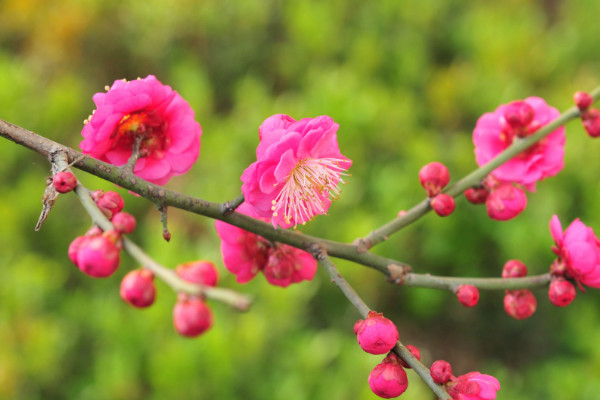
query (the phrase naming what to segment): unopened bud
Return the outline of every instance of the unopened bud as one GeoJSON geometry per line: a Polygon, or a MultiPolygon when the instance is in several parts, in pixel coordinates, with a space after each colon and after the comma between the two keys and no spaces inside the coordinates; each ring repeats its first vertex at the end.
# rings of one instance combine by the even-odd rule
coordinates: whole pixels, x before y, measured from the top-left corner
{"type": "Polygon", "coordinates": [[[450,215],[454,211],[455,207],[455,201],[453,197],[445,193],[441,193],[432,198],[430,204],[432,208],[436,213],[438,215],[444,217],[450,215]]]}
{"type": "Polygon", "coordinates": [[[536,311],[537,305],[536,297],[527,289],[522,289],[520,290],[510,290],[506,292],[504,299],[504,307],[507,314],[512,317],[519,320],[529,318],[536,311]]]}
{"type": "Polygon", "coordinates": [[[437,360],[431,365],[430,370],[430,374],[435,383],[441,384],[445,384],[452,379],[452,372],[451,365],[447,361],[441,360],[437,360]]]}
{"type": "Polygon", "coordinates": [[[188,337],[195,337],[205,332],[212,326],[213,320],[212,313],[204,301],[198,298],[194,297],[187,298],[184,296],[177,301],[173,311],[173,321],[175,329],[180,335],[188,337]]]}
{"type": "Polygon", "coordinates": [[[354,332],[357,336],[358,343],[365,352],[372,354],[384,354],[389,352],[395,345],[399,339],[399,335],[396,327],[393,322],[386,318],[382,314],[372,311],[370,311],[366,319],[357,321],[354,327],[354,332]]]}
{"type": "MultiPolygon", "coordinates": [[[[420,352],[418,348],[412,345],[405,345],[406,349],[409,350],[412,355],[418,360],[422,359],[421,358],[420,352]]],[[[405,368],[411,368],[403,359],[399,358],[398,359],[398,363],[405,368]]]]}
{"type": "Polygon", "coordinates": [[[586,131],[589,136],[595,138],[600,136],[600,111],[597,109],[590,109],[582,114],[582,122],[584,127],[586,131]]]}
{"type": "Polygon", "coordinates": [[[419,173],[419,179],[421,184],[426,191],[428,196],[432,197],[440,193],[443,188],[447,185],[450,179],[450,175],[447,167],[439,162],[432,162],[422,167],[419,173]]]}
{"type": "Polygon", "coordinates": [[[488,216],[493,219],[504,221],[514,218],[524,210],[527,204],[527,199],[525,193],[520,189],[510,184],[506,183],[501,185],[490,194],[486,202],[488,216]]]}
{"type": "Polygon", "coordinates": [[[593,102],[593,98],[591,95],[586,92],[579,91],[575,93],[573,98],[576,106],[578,107],[580,111],[583,111],[587,109],[591,106],[593,102]]]}
{"type": "Polygon", "coordinates": [[[143,308],[148,307],[154,303],[156,293],[156,289],[154,283],[154,276],[152,272],[146,269],[137,269],[139,270],[130,271],[122,280],[120,288],[120,295],[122,299],[134,307],[143,308]]]}
{"type": "Polygon", "coordinates": [[[215,287],[217,285],[218,275],[215,265],[211,262],[202,260],[203,261],[194,261],[185,263],[177,266],[176,268],[176,272],[180,277],[189,282],[215,287]]]}
{"type": "Polygon", "coordinates": [[[517,136],[526,135],[527,130],[525,128],[533,121],[534,115],[534,111],[532,107],[524,101],[520,100],[521,101],[515,101],[507,104],[504,110],[504,117],[508,125],[515,130],[517,136]]]}
{"type": "Polygon", "coordinates": [[[77,180],[75,176],[72,172],[68,171],[64,171],[58,173],[54,175],[53,180],[53,185],[56,191],[60,193],[66,193],[71,191],[75,188],[77,184],[77,180]]]}
{"type": "Polygon", "coordinates": [[[548,291],[549,298],[552,304],[558,307],[564,307],[571,303],[575,299],[576,295],[576,289],[574,285],[569,281],[562,277],[558,277],[551,280],[549,287],[549,293],[548,291]]]}
{"type": "Polygon", "coordinates": [[[408,380],[407,375],[402,366],[395,362],[386,362],[388,356],[384,361],[376,366],[371,372],[368,379],[369,386],[373,393],[382,398],[392,398],[397,397],[406,391],[408,384],[408,380]]]}
{"type": "Polygon", "coordinates": [[[503,265],[502,276],[504,278],[512,278],[525,277],[527,274],[527,269],[526,265],[519,260],[513,259],[508,261],[503,265]]]}
{"type": "Polygon", "coordinates": [[[489,192],[486,188],[482,187],[477,188],[473,187],[465,190],[464,194],[468,201],[474,204],[481,204],[485,203],[488,197],[489,192]]]}
{"type": "Polygon", "coordinates": [[[462,305],[466,307],[474,307],[478,303],[480,295],[479,296],[479,291],[476,286],[468,285],[461,285],[457,287],[456,294],[457,298],[462,305]]]}
{"type": "Polygon", "coordinates": [[[132,233],[135,229],[136,225],[136,220],[134,216],[126,212],[119,212],[114,214],[111,221],[116,231],[122,234],[128,234],[132,233]]]}

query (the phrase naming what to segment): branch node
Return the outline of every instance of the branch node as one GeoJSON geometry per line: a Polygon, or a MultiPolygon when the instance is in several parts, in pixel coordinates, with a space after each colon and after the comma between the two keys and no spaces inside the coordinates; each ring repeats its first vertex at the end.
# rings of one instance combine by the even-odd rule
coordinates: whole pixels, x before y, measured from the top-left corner
{"type": "Polygon", "coordinates": [[[360,238],[358,238],[354,240],[352,244],[356,247],[356,251],[358,254],[366,252],[374,245],[370,239],[360,238]]]}
{"type": "Polygon", "coordinates": [[[407,265],[387,264],[387,270],[389,275],[388,280],[390,282],[399,285],[403,285],[406,275],[412,271],[411,267],[407,265]]]}
{"type": "Polygon", "coordinates": [[[167,223],[167,211],[168,207],[165,203],[161,203],[156,206],[161,214],[161,222],[163,227],[163,231],[162,234],[165,241],[169,242],[171,238],[171,234],[168,228],[167,223]]]}

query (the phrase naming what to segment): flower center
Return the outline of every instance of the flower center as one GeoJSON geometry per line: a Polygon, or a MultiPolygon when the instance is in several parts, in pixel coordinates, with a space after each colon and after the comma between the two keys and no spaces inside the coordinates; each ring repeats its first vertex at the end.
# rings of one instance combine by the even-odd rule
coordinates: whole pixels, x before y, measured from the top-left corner
{"type": "Polygon", "coordinates": [[[125,115],[117,125],[111,137],[115,139],[113,143],[113,148],[119,147],[128,149],[132,148],[136,145],[136,141],[139,140],[139,157],[145,157],[151,155],[155,158],[160,158],[164,157],[164,153],[169,144],[169,139],[165,134],[167,126],[166,122],[161,118],[156,111],[140,111],[125,115]]]}
{"type": "Polygon", "coordinates": [[[325,214],[329,202],[338,199],[340,194],[338,182],[345,183],[341,177],[344,173],[340,163],[345,161],[344,159],[330,158],[323,158],[319,159],[309,159],[301,160],[289,174],[282,189],[272,203],[273,216],[283,213],[283,218],[287,224],[292,223],[296,224],[305,222],[312,219],[317,214],[325,214]]]}

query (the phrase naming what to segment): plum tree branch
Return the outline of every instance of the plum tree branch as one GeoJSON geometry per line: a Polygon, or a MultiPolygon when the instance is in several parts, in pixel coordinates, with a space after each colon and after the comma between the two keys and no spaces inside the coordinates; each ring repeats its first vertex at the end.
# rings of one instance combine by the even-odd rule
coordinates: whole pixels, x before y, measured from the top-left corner
{"type": "MultiPolygon", "coordinates": [[[[313,249],[311,251],[314,256],[324,268],[330,277],[332,281],[336,285],[349,301],[359,312],[362,318],[367,318],[370,309],[347,281],[342,276],[335,265],[327,255],[325,251],[321,249],[313,249]]],[[[416,358],[412,354],[399,340],[393,350],[409,365],[440,399],[451,400],[450,396],[447,392],[444,387],[434,382],[427,367],[416,358]]]]}
{"type": "MultiPolygon", "coordinates": [[[[523,139],[516,140],[506,149],[484,165],[474,170],[470,173],[447,188],[444,192],[454,197],[461,195],[465,190],[478,184],[492,171],[542,139],[547,136],[559,127],[565,124],[569,121],[580,116],[580,112],[578,108],[574,106],[565,111],[555,119],[542,127],[533,134],[523,139]]],[[[366,250],[388,239],[390,235],[398,231],[422,217],[431,210],[429,197],[420,202],[405,213],[379,228],[371,232],[366,236],[362,238],[357,238],[354,242],[362,249],[366,250]]],[[[600,98],[600,85],[590,93],[595,102],[600,98]]]]}

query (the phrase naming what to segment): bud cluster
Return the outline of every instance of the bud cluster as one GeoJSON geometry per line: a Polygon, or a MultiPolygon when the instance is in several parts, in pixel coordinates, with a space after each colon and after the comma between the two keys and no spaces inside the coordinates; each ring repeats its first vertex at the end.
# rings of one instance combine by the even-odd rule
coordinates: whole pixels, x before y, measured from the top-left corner
{"type": "MultiPolygon", "coordinates": [[[[504,298],[504,308],[507,314],[512,317],[519,320],[529,318],[537,310],[537,302],[535,297],[532,292],[526,289],[519,289],[517,290],[506,290],[504,298]]],[[[506,262],[504,265],[502,272],[502,277],[507,279],[514,278],[525,277],[527,274],[527,266],[519,260],[514,259],[506,262]]]]}
{"type": "Polygon", "coordinates": [[[527,204],[527,198],[524,191],[520,188],[510,183],[502,182],[496,179],[493,175],[489,175],[482,183],[481,185],[467,189],[464,193],[467,200],[473,204],[486,204],[487,211],[488,215],[491,219],[503,221],[512,219],[521,213],[525,208],[527,204]]]}
{"type": "Polygon", "coordinates": [[[448,168],[444,165],[438,162],[432,162],[422,167],[419,173],[419,179],[422,186],[430,199],[430,204],[433,210],[440,216],[448,216],[455,210],[455,201],[453,197],[445,193],[441,193],[442,189],[450,182],[450,176],[448,168]]]}
{"type": "Polygon", "coordinates": [[[495,377],[477,372],[472,372],[456,377],[452,373],[451,365],[447,361],[441,360],[437,360],[430,366],[430,374],[434,382],[444,386],[450,396],[454,399],[485,400],[491,400],[496,399],[498,390],[500,390],[500,386],[499,382],[495,377]]]}
{"type": "Polygon", "coordinates": [[[587,133],[590,137],[595,138],[600,136],[600,110],[591,107],[594,100],[592,96],[588,93],[579,91],[574,94],[574,101],[581,113],[581,117],[583,125],[587,133]]]}

